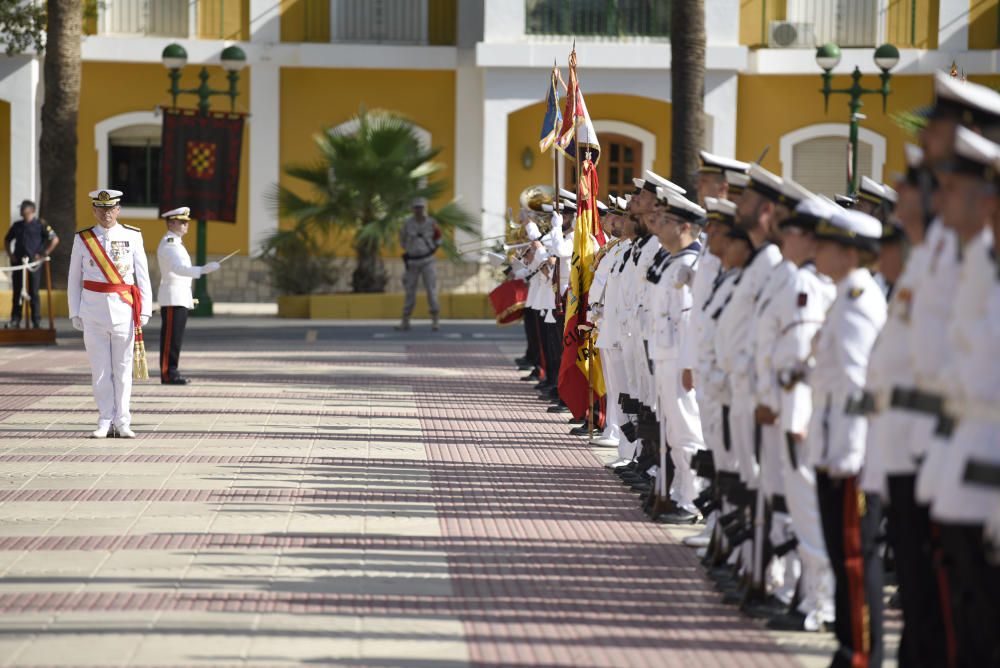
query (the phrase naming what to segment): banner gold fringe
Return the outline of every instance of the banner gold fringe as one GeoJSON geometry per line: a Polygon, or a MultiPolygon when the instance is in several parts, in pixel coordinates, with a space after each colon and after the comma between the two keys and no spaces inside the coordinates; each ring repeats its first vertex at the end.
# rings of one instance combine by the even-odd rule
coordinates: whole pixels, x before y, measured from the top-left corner
{"type": "Polygon", "coordinates": [[[141,329],[136,327],[134,346],[133,375],[133,380],[145,380],[149,378],[146,352],[141,329]]]}

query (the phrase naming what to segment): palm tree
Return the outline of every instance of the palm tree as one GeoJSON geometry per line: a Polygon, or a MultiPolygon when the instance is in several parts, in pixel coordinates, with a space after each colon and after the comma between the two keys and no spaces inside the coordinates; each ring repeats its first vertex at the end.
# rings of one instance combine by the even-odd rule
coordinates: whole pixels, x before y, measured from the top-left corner
{"type": "MultiPolygon", "coordinates": [[[[353,292],[385,292],[387,277],[381,251],[396,242],[401,225],[408,215],[414,197],[437,198],[446,190],[446,181],[435,177],[445,168],[434,160],[441,149],[422,147],[411,121],[393,113],[379,110],[366,111],[363,107],[355,118],[357,129],[345,130],[326,129],[315,138],[321,158],[311,165],[286,165],[284,173],[310,185],[311,196],[301,196],[286,186],[278,186],[275,195],[279,215],[293,220],[297,226],[326,240],[337,233],[352,233],[357,266],[352,275],[353,292]]],[[[472,217],[455,203],[451,203],[430,213],[442,227],[445,252],[455,259],[459,255],[448,232],[457,229],[470,232],[474,229],[472,217]]]]}
{"type": "MultiPolygon", "coordinates": [[[[39,212],[63,239],[71,239],[76,229],[77,121],[81,80],[81,44],[83,13],[80,0],[49,0],[47,4],[47,30],[44,63],[44,98],[41,121],[42,130],[39,147],[40,177],[40,203],[39,212]]],[[[72,244],[63,242],[54,252],[52,272],[55,282],[63,284],[68,273],[69,259],[72,244]]]]}
{"type": "Polygon", "coordinates": [[[671,23],[670,27],[671,53],[672,140],[670,179],[692,193],[695,189],[694,178],[699,162],[698,152],[704,145],[704,89],[706,38],[704,0],[686,0],[682,2],[675,0],[671,5],[671,23]]]}

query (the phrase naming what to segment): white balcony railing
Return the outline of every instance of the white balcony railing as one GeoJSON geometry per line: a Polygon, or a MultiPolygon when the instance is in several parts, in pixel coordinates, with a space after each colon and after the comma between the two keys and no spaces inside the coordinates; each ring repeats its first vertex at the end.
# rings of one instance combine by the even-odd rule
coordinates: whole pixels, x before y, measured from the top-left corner
{"type": "Polygon", "coordinates": [[[815,44],[804,45],[811,46],[832,42],[844,47],[875,47],[883,41],[885,32],[885,16],[879,12],[880,0],[788,0],[786,8],[787,21],[795,26],[815,44]]]}
{"type": "Polygon", "coordinates": [[[426,44],[428,40],[428,0],[332,0],[331,12],[332,20],[332,42],[356,43],[426,44]]]}

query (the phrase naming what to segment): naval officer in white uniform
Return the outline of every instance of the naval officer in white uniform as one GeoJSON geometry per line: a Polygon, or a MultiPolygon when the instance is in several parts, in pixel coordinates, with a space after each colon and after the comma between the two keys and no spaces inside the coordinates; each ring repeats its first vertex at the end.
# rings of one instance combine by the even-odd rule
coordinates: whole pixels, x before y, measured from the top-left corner
{"type": "Polygon", "coordinates": [[[161,384],[187,385],[189,380],[179,374],[178,365],[188,313],[194,306],[192,291],[192,280],[220,269],[220,263],[212,261],[203,266],[193,266],[188,252],[183,244],[182,238],[188,231],[191,219],[189,207],[181,207],[160,214],[166,221],[168,231],[161,241],[157,251],[157,259],[161,274],[158,296],[161,315],[161,329],[159,367],[161,384]]]}
{"type": "Polygon", "coordinates": [[[135,326],[147,324],[151,312],[152,294],[142,236],[138,228],[118,223],[122,192],[115,190],[99,190],[90,193],[93,215],[98,224],[74,235],[67,287],[69,315],[75,328],[83,331],[85,345],[92,370],[92,386],[99,413],[97,429],[91,434],[95,438],[106,438],[113,426],[118,437],[134,438],[129,407],[132,386],[135,326]],[[118,278],[128,287],[115,289],[118,278]],[[88,247],[87,238],[95,240],[96,248],[88,247]],[[126,302],[127,293],[135,305],[126,302]],[[109,261],[113,266],[102,264],[102,260],[109,261]]]}

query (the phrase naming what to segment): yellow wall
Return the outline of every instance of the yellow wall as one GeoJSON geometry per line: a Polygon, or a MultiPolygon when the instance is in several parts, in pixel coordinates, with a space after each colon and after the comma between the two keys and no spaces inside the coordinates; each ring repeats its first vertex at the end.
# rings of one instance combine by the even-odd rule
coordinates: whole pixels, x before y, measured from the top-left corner
{"type": "MultiPolygon", "coordinates": [[[[553,170],[551,156],[537,153],[541,123],[544,113],[544,103],[540,102],[511,114],[508,119],[507,194],[507,205],[516,209],[518,197],[523,189],[531,185],[551,184],[553,180],[553,170]],[[535,158],[531,169],[525,170],[522,164],[521,155],[526,147],[532,150],[535,158]]],[[[671,106],[667,103],[647,98],[626,95],[594,94],[585,97],[592,120],[617,120],[638,126],[656,135],[657,151],[653,164],[653,171],[666,176],[670,173],[670,146],[671,106]]]]}
{"type": "MultiPolygon", "coordinates": [[[[87,193],[99,186],[115,187],[115,183],[97,184],[98,158],[95,142],[94,127],[98,122],[122,113],[151,110],[155,105],[170,105],[167,74],[161,64],[136,64],[85,62],[82,67],[82,81],[78,125],[77,216],[79,230],[91,226],[94,222],[87,193]],[[113,94],[107,94],[108,81],[115,82],[113,94]]],[[[226,254],[238,248],[246,255],[248,248],[248,192],[249,132],[245,130],[241,164],[237,224],[208,223],[208,254],[226,254]]],[[[120,221],[143,229],[145,247],[155,249],[164,232],[162,221],[130,219],[122,217],[120,221]]],[[[243,69],[239,86],[241,95],[237,102],[237,111],[246,111],[249,103],[249,69],[243,69]]],[[[222,67],[211,67],[209,85],[215,88],[227,87],[222,67]]],[[[189,66],[182,73],[181,86],[192,86],[198,81],[196,75],[200,68],[189,66]]],[[[194,96],[184,96],[178,99],[179,106],[190,107],[196,103],[194,96]]],[[[228,98],[216,98],[212,106],[228,110],[228,98]]],[[[194,248],[193,231],[189,248],[194,248]]],[[[123,204],[129,202],[127,192],[123,204]]]]}
{"type": "MultiPolygon", "coordinates": [[[[431,203],[431,208],[442,205],[453,198],[455,105],[455,74],[451,71],[425,71],[282,68],[281,80],[280,164],[309,163],[319,158],[313,137],[324,128],[336,126],[353,118],[363,104],[368,110],[379,109],[400,113],[430,133],[433,146],[443,148],[436,160],[446,167],[439,176],[448,182],[448,187],[440,199],[431,203]]],[[[303,196],[310,196],[309,188],[282,173],[281,182],[303,196]]],[[[354,255],[348,241],[334,245],[336,253],[343,256],[354,255]]],[[[397,255],[395,249],[386,249],[388,255],[397,255]]]]}
{"type": "MultiPolygon", "coordinates": [[[[806,126],[821,123],[847,123],[849,114],[846,95],[831,96],[829,113],[824,113],[820,76],[773,76],[741,75],[739,79],[737,135],[737,158],[748,161],[756,159],[766,145],[771,147],[761,165],[780,175],[782,171],[780,160],[780,140],[783,135],[806,126]],[[797,104],[783,104],[788,100],[798,100],[797,104]]],[[[887,114],[881,111],[881,96],[866,96],[863,111],[868,117],[861,126],[887,137],[887,154],[884,175],[904,171],[905,165],[903,144],[915,141],[894,124],[889,114],[913,109],[931,103],[933,96],[933,78],[928,75],[915,76],[893,76],[891,83],[892,92],[888,99],[887,114]]],[[[989,85],[1000,85],[1000,75],[976,78],[977,82],[989,85]]],[[[850,84],[848,76],[838,76],[833,81],[834,88],[845,87],[850,84]]],[[[862,84],[874,87],[878,79],[870,75],[862,80],[862,84]]]]}
{"type": "Polygon", "coordinates": [[[889,11],[887,19],[887,41],[901,48],[905,47],[927,49],[936,49],[938,41],[939,11],[940,1],[935,0],[902,0],[889,0],[889,11]]]}
{"type": "Polygon", "coordinates": [[[969,21],[969,49],[985,49],[990,50],[1000,48],[1000,34],[998,34],[998,0],[970,0],[969,21]]]}
{"type": "Polygon", "coordinates": [[[281,42],[330,42],[330,0],[281,0],[280,10],[281,14],[281,42]]]}
{"type": "Polygon", "coordinates": [[[198,7],[198,25],[199,37],[207,39],[249,40],[249,0],[199,0],[198,7]]]}
{"type": "MultiPolygon", "coordinates": [[[[10,186],[11,170],[11,145],[10,106],[8,102],[0,100],[0,217],[0,230],[6,233],[8,224],[15,213],[13,209],[14,204],[11,200],[10,186]]],[[[23,198],[33,197],[32,193],[25,193],[19,196],[23,198]]]]}
{"type": "Polygon", "coordinates": [[[740,43],[749,46],[766,46],[768,41],[768,34],[767,29],[771,21],[778,20],[784,20],[786,15],[786,0],[741,0],[740,7],[740,43]]]}

